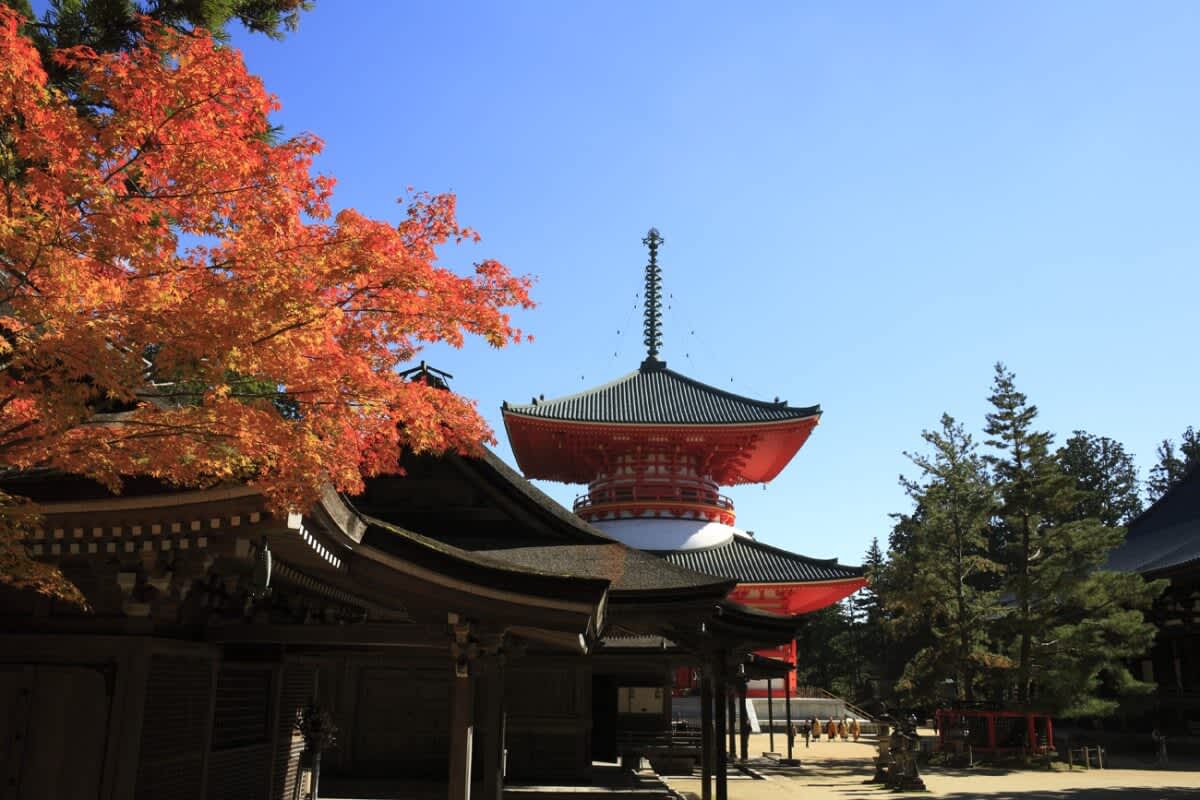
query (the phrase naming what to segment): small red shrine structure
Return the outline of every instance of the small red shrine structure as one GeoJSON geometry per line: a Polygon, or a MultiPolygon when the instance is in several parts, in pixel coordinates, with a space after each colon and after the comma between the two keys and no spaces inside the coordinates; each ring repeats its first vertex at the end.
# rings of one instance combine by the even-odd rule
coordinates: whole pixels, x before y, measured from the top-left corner
{"type": "Polygon", "coordinates": [[[948,752],[963,752],[969,747],[974,757],[996,758],[1023,754],[1044,755],[1055,750],[1053,720],[1045,714],[1035,712],[976,708],[937,709],[935,713],[938,736],[937,750],[948,752]]]}
{"type": "MultiPolygon", "coordinates": [[[[760,401],[712,387],[669,369],[658,356],[661,348],[661,268],[656,257],[663,238],[652,228],[643,242],[649,248],[644,300],[646,358],[637,370],[608,383],[574,395],[548,400],[536,397],[528,404],[502,406],[504,423],[516,460],[526,477],[587,485],[588,491],[574,501],[577,515],[627,545],[655,552],[678,566],[739,581],[731,600],[771,612],[794,615],[827,607],[866,585],[861,568],[839,565],[836,560],[813,559],[763,544],[736,526],[734,503],[720,492],[722,486],[769,482],[781,472],[807,440],[822,414],[819,406],[790,406],[785,400],[760,401]]],[[[795,663],[795,641],[761,654],[795,663]]],[[[692,684],[686,670],[677,677],[677,688],[692,684]]],[[[795,686],[795,672],[787,678],[795,686]]]]}

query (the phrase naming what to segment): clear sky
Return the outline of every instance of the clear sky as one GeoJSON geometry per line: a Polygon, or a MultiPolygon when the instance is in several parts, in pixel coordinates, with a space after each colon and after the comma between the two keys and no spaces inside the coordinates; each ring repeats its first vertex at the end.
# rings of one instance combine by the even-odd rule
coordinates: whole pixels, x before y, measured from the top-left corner
{"type": "MultiPolygon", "coordinates": [[[[910,468],[903,455],[945,410],[981,428],[994,361],[1005,360],[1060,441],[1076,427],[1121,440],[1148,470],[1157,441],[1200,421],[1197,330],[1200,158],[1200,6],[1190,3],[1057,3],[345,2],[321,1],[281,43],[238,33],[234,41],[285,105],[277,120],[289,131],[311,130],[327,143],[318,168],[338,178],[337,203],[396,220],[404,187],[458,193],[461,218],[483,234],[483,244],[445,252],[451,266],[491,256],[536,279],[537,310],[519,316],[535,343],[495,352],[482,345],[427,353],[431,363],[454,374],[453,388],[476,399],[499,436],[498,453],[513,463],[500,421],[499,403],[575,392],[633,371],[643,356],[638,311],[647,227],[660,228],[667,300],[664,355],[672,369],[749,396],[823,406],[823,421],[795,460],[772,485],[732,488],[740,524],[772,544],[857,564],[874,535],[885,541],[891,513],[909,508],[896,477],[910,468]]],[[[579,488],[548,485],[554,497],[569,503],[579,488]]]]}

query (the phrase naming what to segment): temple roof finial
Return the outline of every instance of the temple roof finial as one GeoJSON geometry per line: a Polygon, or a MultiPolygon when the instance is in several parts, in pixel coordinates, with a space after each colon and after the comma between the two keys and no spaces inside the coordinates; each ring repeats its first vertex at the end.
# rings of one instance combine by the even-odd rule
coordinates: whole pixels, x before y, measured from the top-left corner
{"type": "Polygon", "coordinates": [[[661,323],[662,319],[661,308],[661,284],[662,274],[657,262],[657,250],[664,241],[657,229],[652,227],[642,241],[649,249],[649,260],[645,269],[644,326],[644,343],[647,348],[647,357],[642,367],[660,368],[666,365],[656,359],[662,346],[661,323]]]}

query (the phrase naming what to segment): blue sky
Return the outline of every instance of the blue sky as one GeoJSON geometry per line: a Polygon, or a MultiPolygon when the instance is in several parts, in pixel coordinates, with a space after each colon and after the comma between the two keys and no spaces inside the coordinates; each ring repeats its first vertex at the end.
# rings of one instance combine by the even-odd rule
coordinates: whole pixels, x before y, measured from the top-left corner
{"type": "MultiPolygon", "coordinates": [[[[238,33],[234,41],[285,106],[277,119],[289,132],[312,131],[327,142],[318,169],[338,177],[337,203],[396,220],[404,187],[457,192],[461,218],[484,235],[481,245],[447,250],[445,263],[459,267],[490,256],[537,278],[538,309],[519,316],[535,343],[496,352],[482,345],[428,351],[430,362],[456,375],[453,388],[476,399],[500,438],[499,453],[512,462],[500,420],[499,403],[576,392],[633,370],[643,356],[637,305],[645,256],[640,240],[651,224],[661,229],[667,301],[664,355],[672,369],[747,395],[824,406],[822,423],[793,462],[772,485],[732,488],[740,524],[775,545],[858,564],[873,535],[886,540],[890,513],[908,509],[896,476],[912,471],[903,455],[945,410],[981,428],[994,361],[1006,361],[1060,440],[1078,427],[1121,440],[1148,470],[1157,441],[1200,421],[1196,344],[1200,106],[1200,7],[1185,3],[551,3],[320,3],[281,43],[238,33]]],[[[549,485],[552,495],[568,503],[579,488],[549,485]]]]}

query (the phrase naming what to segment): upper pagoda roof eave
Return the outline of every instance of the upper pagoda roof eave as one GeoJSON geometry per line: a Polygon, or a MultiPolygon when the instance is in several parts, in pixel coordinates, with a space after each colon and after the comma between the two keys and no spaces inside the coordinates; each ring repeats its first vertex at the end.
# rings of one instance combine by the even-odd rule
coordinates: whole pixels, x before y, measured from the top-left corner
{"type": "Polygon", "coordinates": [[[669,369],[660,361],[603,384],[571,395],[524,404],[503,404],[503,415],[548,421],[603,424],[636,427],[652,426],[705,427],[785,422],[817,417],[822,413],[819,405],[792,408],[784,401],[761,401],[716,388],[669,369]]]}

